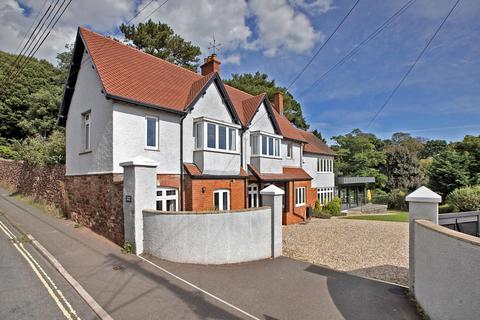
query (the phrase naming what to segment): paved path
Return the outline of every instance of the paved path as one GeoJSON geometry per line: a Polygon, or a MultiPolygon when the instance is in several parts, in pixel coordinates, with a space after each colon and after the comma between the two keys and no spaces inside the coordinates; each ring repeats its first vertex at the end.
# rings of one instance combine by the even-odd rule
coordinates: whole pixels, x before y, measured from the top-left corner
{"type": "MultiPolygon", "coordinates": [[[[74,228],[71,222],[55,218],[3,195],[0,199],[0,211],[19,228],[31,234],[59,260],[65,268],[96,300],[115,319],[418,319],[415,309],[405,296],[402,288],[341,273],[310,264],[286,258],[225,266],[201,266],[170,263],[156,259],[150,259],[164,270],[158,268],[135,256],[122,254],[119,247],[84,228],[74,228]]],[[[0,193],[7,193],[0,189],[0,193]]]]}

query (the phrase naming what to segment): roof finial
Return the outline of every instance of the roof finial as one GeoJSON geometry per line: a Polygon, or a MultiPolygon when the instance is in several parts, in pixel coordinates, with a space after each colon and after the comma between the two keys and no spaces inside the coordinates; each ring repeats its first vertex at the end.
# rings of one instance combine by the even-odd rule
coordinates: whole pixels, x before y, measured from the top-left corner
{"type": "Polygon", "coordinates": [[[209,45],[208,50],[212,50],[212,55],[216,55],[217,52],[221,50],[220,49],[219,47],[223,44],[219,43],[217,43],[215,37],[214,32],[213,34],[213,42],[210,42],[210,47],[209,45]]]}

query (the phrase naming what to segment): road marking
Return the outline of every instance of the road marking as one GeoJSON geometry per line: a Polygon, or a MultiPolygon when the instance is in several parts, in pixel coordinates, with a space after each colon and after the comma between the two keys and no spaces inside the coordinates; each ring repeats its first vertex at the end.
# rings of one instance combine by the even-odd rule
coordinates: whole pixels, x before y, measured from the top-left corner
{"type": "MultiPolygon", "coordinates": [[[[62,293],[40,265],[26,249],[22,243],[17,244],[17,242],[12,243],[16,249],[24,258],[28,263],[41,282],[45,287],[50,295],[64,315],[68,320],[72,320],[72,314],[75,319],[81,320],[80,319],[71,305],[66,299],[62,293]],[[60,300],[63,300],[69,310],[66,309],[60,300]],[[60,296],[60,299],[57,297],[60,296]]],[[[16,240],[16,237],[2,221],[0,221],[0,229],[12,240],[16,240]]]]}
{"type": "Polygon", "coordinates": [[[218,301],[243,314],[247,316],[252,319],[259,320],[261,320],[260,319],[245,311],[220,298],[212,294],[207,291],[202,289],[194,284],[180,277],[165,269],[146,259],[141,256],[138,255],[139,258],[158,269],[164,272],[178,280],[205,294],[218,301]]]}

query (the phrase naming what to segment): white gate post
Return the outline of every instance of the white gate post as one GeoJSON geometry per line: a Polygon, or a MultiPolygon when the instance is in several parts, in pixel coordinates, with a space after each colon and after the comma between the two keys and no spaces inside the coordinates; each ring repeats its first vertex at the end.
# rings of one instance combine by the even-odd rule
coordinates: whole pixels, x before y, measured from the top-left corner
{"type": "Polygon", "coordinates": [[[271,230],[272,236],[271,241],[272,249],[272,258],[278,257],[282,255],[282,215],[283,213],[282,202],[283,204],[282,197],[284,194],[283,190],[274,185],[270,185],[259,192],[262,196],[262,205],[271,207],[271,230]]]}
{"type": "Polygon", "coordinates": [[[125,240],[132,244],[137,255],[143,253],[143,209],[155,209],[156,193],[157,180],[156,175],[156,171],[157,163],[145,157],[136,157],[131,161],[123,162],[119,164],[124,168],[123,206],[124,218],[124,232],[125,240]]]}
{"type": "Polygon", "coordinates": [[[423,186],[418,189],[407,196],[405,201],[409,202],[409,286],[413,293],[414,292],[415,276],[415,258],[414,254],[415,238],[414,230],[415,220],[419,219],[428,220],[438,225],[438,205],[442,200],[441,196],[424,186],[423,186]]]}

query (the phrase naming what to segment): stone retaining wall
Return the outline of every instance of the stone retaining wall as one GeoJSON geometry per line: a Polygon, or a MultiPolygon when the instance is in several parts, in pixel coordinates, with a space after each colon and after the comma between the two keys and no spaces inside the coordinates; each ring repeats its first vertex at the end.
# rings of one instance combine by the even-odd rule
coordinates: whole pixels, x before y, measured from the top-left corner
{"type": "Polygon", "coordinates": [[[11,190],[34,198],[35,200],[54,205],[72,220],[89,228],[101,235],[120,245],[124,243],[122,196],[123,198],[123,176],[110,174],[81,176],[65,176],[65,165],[59,165],[40,167],[32,165],[19,161],[0,159],[0,184],[11,190]]]}

